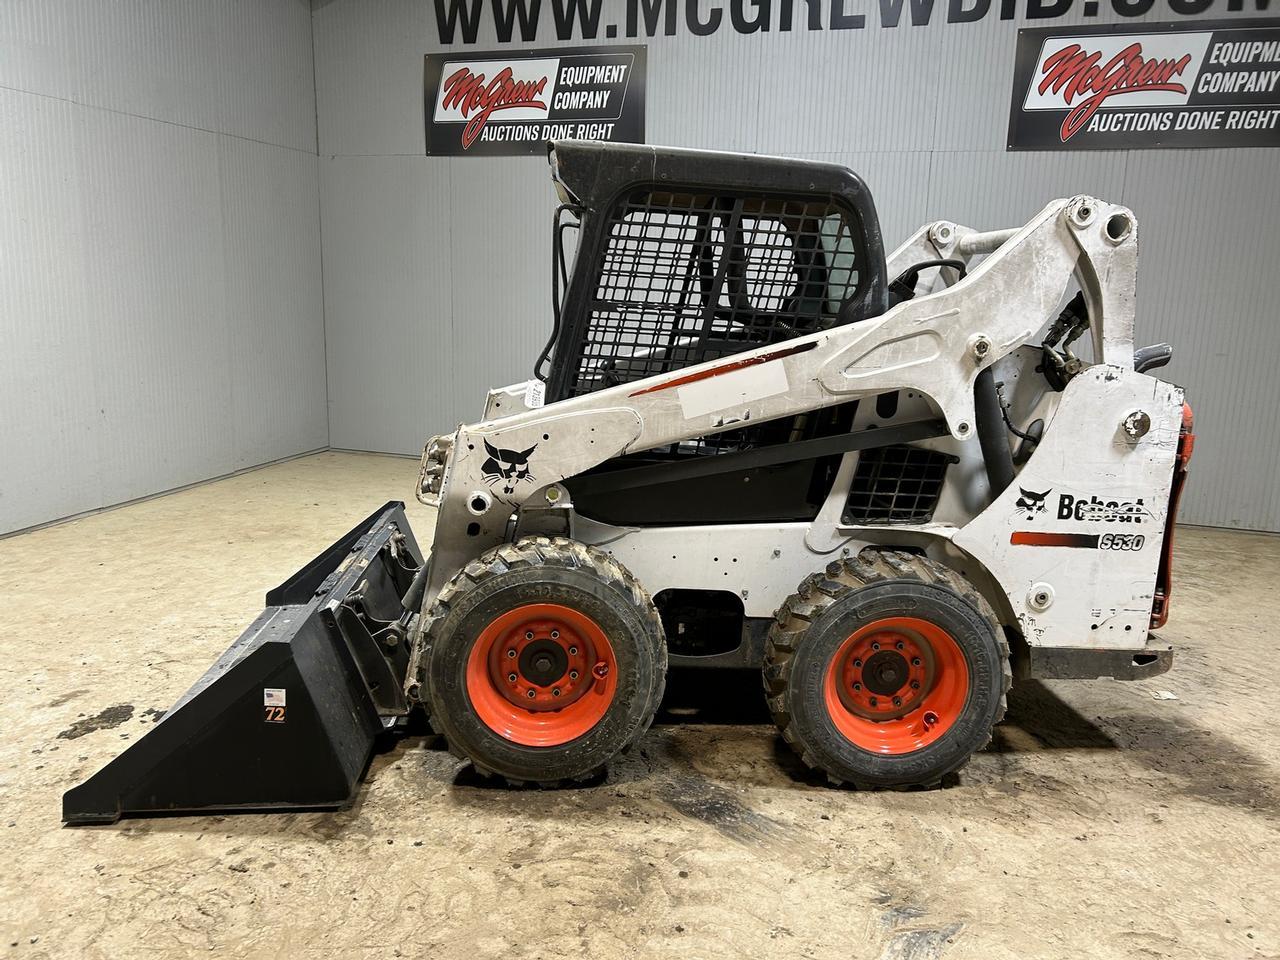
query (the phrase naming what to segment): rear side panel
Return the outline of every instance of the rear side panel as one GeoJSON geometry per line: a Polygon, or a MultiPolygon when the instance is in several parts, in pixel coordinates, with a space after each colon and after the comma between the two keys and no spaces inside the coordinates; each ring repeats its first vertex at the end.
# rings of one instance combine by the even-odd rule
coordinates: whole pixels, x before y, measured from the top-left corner
{"type": "Polygon", "coordinates": [[[956,533],[953,542],[980,561],[1005,588],[1008,600],[1029,646],[1129,649],[1143,647],[1150,623],[1156,574],[1162,554],[1173,469],[1181,431],[1183,394],[1179,387],[1133,372],[1098,364],[1071,380],[1041,443],[1015,480],[993,504],[956,533]],[[1140,438],[1125,432],[1126,419],[1144,413],[1151,425],[1140,438]]]}

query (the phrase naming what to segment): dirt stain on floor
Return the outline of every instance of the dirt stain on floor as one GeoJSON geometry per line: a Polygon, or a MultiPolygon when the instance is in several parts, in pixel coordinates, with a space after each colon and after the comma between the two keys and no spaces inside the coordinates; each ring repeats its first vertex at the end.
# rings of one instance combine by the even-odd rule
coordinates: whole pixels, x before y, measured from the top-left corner
{"type": "Polygon", "coordinates": [[[55,708],[61,706],[74,699],[90,692],[88,689],[78,689],[63,694],[53,699],[47,706],[51,708],[55,708]]]}
{"type": "Polygon", "coordinates": [[[57,734],[58,739],[74,740],[99,730],[111,729],[119,726],[131,719],[135,709],[133,704],[117,704],[106,708],[97,714],[79,720],[70,727],[57,734]]]}
{"type": "Polygon", "coordinates": [[[753,844],[779,836],[784,828],[780,823],[747,807],[729,790],[707,780],[695,776],[677,775],[662,783],[657,792],[658,797],[684,816],[703,822],[731,839],[753,844]]]}
{"type": "Polygon", "coordinates": [[[939,960],[948,944],[953,943],[964,926],[959,923],[953,923],[944,927],[936,928],[901,930],[894,934],[885,946],[880,960],[939,960]]]}

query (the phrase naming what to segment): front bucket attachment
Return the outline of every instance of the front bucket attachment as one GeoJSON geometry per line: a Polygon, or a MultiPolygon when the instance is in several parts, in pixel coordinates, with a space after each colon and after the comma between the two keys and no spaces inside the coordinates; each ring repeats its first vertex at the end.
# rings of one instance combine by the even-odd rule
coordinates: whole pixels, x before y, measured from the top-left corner
{"type": "Polygon", "coordinates": [[[110,823],[127,814],[245,809],[338,807],[350,802],[372,752],[376,736],[409,712],[403,688],[409,655],[407,634],[410,615],[401,602],[425,577],[423,558],[407,523],[402,502],[390,502],[266,596],[266,609],[148,734],[82,784],[63,794],[63,821],[71,824],[110,823]]]}

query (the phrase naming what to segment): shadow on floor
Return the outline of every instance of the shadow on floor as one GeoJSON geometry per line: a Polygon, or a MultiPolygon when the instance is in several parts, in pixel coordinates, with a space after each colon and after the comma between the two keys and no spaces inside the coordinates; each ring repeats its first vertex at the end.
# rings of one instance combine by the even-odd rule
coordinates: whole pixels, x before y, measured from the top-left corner
{"type": "Polygon", "coordinates": [[[712,670],[697,668],[672,668],[668,674],[666,691],[654,722],[658,725],[677,724],[718,724],[729,725],[772,724],[758,670],[712,670]]]}
{"type": "Polygon", "coordinates": [[[1253,811],[1268,819],[1280,819],[1280,788],[1270,767],[1256,754],[1228,737],[1199,725],[1183,712],[1155,712],[1145,708],[1141,697],[1126,696],[1122,708],[1090,721],[1041,682],[1033,680],[1017,683],[1009,695],[1009,706],[1004,722],[997,727],[989,751],[1015,760],[1018,755],[1052,750],[1103,750],[1116,752],[1114,763],[1132,763],[1171,782],[1172,788],[1183,796],[1220,806],[1253,811]]]}
{"type": "Polygon", "coordinates": [[[990,750],[994,752],[1007,753],[1021,752],[1016,739],[1008,734],[1011,727],[1033,737],[1038,749],[1116,749],[1118,745],[1103,729],[1085,717],[1038,680],[1025,680],[1015,684],[1008,694],[1008,708],[1003,723],[997,727],[990,750]]]}

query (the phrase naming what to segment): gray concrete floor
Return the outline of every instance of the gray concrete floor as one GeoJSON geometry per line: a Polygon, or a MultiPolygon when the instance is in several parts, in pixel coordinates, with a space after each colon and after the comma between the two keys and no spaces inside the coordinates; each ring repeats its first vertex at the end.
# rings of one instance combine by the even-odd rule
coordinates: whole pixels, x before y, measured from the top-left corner
{"type": "MultiPolygon", "coordinates": [[[[910,793],[857,793],[829,790],[807,779],[764,721],[756,678],[727,677],[714,693],[675,677],[665,713],[635,754],[614,766],[605,784],[572,792],[514,792],[485,786],[427,739],[411,737],[375,759],[354,808],[336,813],[147,819],[87,830],[60,827],[60,794],[141,735],[259,611],[263,593],[387,498],[410,498],[415,463],[370,455],[321,454],[0,542],[0,719],[5,731],[0,752],[0,944],[11,956],[104,958],[215,955],[221,957],[813,957],[818,958],[1275,957],[1280,949],[1280,719],[1273,678],[1280,537],[1187,529],[1179,533],[1175,602],[1167,636],[1180,651],[1173,672],[1155,680],[1031,683],[1016,687],[995,741],[945,790],[910,793]]],[[[429,543],[430,513],[411,502],[411,518],[429,543]]]]}

